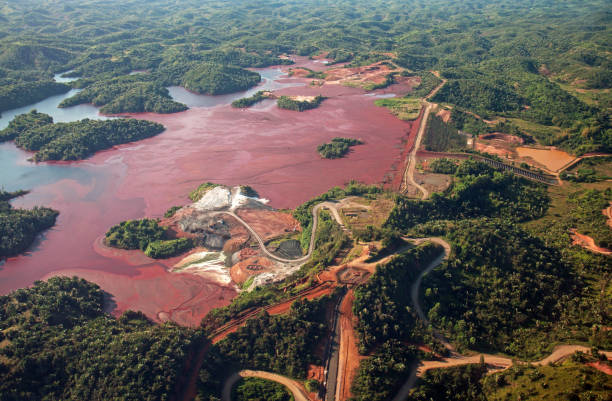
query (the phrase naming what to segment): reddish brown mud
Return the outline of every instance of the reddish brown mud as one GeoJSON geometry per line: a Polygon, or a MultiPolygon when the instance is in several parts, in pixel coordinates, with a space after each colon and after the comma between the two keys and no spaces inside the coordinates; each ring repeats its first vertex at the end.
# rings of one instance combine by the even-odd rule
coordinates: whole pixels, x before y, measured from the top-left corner
{"type": "MultiPolygon", "coordinates": [[[[150,260],[140,253],[110,250],[100,245],[99,238],[108,228],[122,220],[146,217],[161,217],[170,206],[188,204],[187,193],[201,183],[207,181],[229,185],[250,185],[275,208],[291,208],[333,187],[355,179],[368,183],[391,182],[402,159],[402,142],[407,139],[413,123],[400,121],[383,108],[374,106],[374,98],[359,89],[336,86],[311,87],[308,80],[302,80],[307,86],[280,89],[277,94],[314,96],[320,94],[328,97],[319,108],[300,113],[276,108],[275,100],[266,100],[253,108],[241,110],[222,105],[206,108],[194,108],[185,112],[167,115],[144,113],[132,117],[156,121],[165,125],[166,131],[158,136],[134,143],[119,146],[67,167],[79,171],[75,176],[34,188],[30,194],[14,202],[15,206],[29,207],[43,204],[61,211],[56,225],[24,255],[8,259],[0,268],[0,294],[30,285],[35,281],[59,274],[79,276],[95,282],[113,295],[116,313],[129,309],[141,310],[155,320],[170,319],[182,324],[196,325],[211,308],[227,304],[235,294],[235,290],[194,275],[170,273],[169,268],[179,259],[162,262],[150,260]],[[316,146],[338,136],[359,138],[366,143],[357,147],[345,158],[334,160],[320,159],[316,146]]],[[[317,61],[298,59],[298,65],[315,70],[325,69],[325,65],[317,61]]],[[[407,88],[398,84],[374,93],[400,93],[407,88]]],[[[278,80],[298,79],[283,77],[278,80]]]]}

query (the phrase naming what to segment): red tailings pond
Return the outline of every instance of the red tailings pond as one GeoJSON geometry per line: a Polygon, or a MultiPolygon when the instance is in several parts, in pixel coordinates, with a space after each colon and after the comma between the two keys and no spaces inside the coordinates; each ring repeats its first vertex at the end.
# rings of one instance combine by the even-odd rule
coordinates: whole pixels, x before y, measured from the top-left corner
{"type": "MultiPolygon", "coordinates": [[[[29,154],[18,149],[11,143],[0,144],[0,184],[8,190],[23,188],[32,190],[30,194],[13,202],[15,207],[49,206],[61,211],[56,226],[50,230],[24,255],[8,259],[0,267],[0,293],[4,294],[54,275],[75,275],[97,283],[112,296],[112,305],[115,315],[127,309],[141,310],[155,320],[172,320],[184,325],[196,325],[210,309],[228,304],[237,293],[233,287],[187,273],[170,273],[169,269],[179,258],[167,261],[154,261],[137,252],[102,249],[100,239],[109,227],[123,220],[147,217],[161,217],[170,206],[189,204],[187,194],[205,180],[228,185],[251,185],[276,208],[292,208],[336,185],[342,185],[352,179],[370,183],[391,182],[395,174],[401,174],[401,152],[412,124],[398,120],[385,109],[374,106],[374,97],[361,90],[337,85],[309,86],[310,79],[290,78],[276,67],[260,70],[266,81],[248,93],[267,87],[277,94],[300,95],[323,95],[329,97],[319,108],[301,113],[278,109],[273,100],[267,100],[249,109],[234,109],[228,103],[249,93],[199,99],[202,106],[172,115],[139,114],[132,117],[157,121],[168,129],[159,136],[99,153],[87,160],[74,163],[42,163],[37,165],[27,161],[29,154]],[[316,146],[337,136],[361,138],[366,144],[356,147],[346,158],[335,160],[320,159],[316,146]]],[[[383,96],[390,93],[404,94],[410,89],[397,85],[374,93],[383,96]]],[[[326,67],[300,58],[297,65],[305,64],[312,69],[326,67]]]]}

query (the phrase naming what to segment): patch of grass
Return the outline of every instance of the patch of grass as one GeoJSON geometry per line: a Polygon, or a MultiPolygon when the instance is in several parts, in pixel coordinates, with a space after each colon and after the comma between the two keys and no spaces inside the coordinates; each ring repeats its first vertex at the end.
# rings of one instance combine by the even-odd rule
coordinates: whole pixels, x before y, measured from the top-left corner
{"type": "Polygon", "coordinates": [[[287,391],[286,387],[281,384],[271,381],[258,378],[248,377],[246,378],[242,378],[235,386],[232,391],[232,400],[239,401],[270,400],[268,401],[293,401],[293,396],[287,391]]]}
{"type": "Polygon", "coordinates": [[[559,366],[539,366],[517,365],[501,373],[486,377],[484,381],[485,392],[489,401],[519,400],[524,399],[535,400],[605,400],[612,392],[612,377],[582,364],[568,361],[559,366]],[[581,397],[589,393],[587,398],[581,397]]]}
{"type": "Polygon", "coordinates": [[[359,245],[355,245],[341,263],[347,263],[359,257],[361,254],[363,250],[363,246],[359,245]]]}
{"type": "Polygon", "coordinates": [[[368,212],[359,213],[355,216],[346,216],[345,209],[351,210],[351,207],[343,208],[343,213],[341,214],[345,223],[352,230],[357,230],[365,228],[366,226],[381,227],[388,218],[389,215],[395,204],[394,202],[393,195],[384,193],[373,200],[367,200],[363,198],[356,198],[353,202],[357,204],[362,203],[362,202],[370,208],[366,211],[368,212]]]}
{"type": "Polygon", "coordinates": [[[557,140],[563,137],[564,135],[562,131],[559,127],[553,126],[549,126],[537,123],[516,118],[510,118],[507,120],[511,122],[515,125],[521,130],[526,132],[530,135],[537,139],[541,144],[547,145],[551,145],[557,140]]]}
{"type": "Polygon", "coordinates": [[[364,143],[360,140],[352,138],[345,138],[337,137],[332,139],[331,143],[325,143],[318,146],[317,150],[321,156],[326,159],[332,159],[341,158],[349,152],[351,147],[362,144],[364,143]]]}
{"type": "Polygon", "coordinates": [[[200,185],[199,185],[197,189],[193,190],[189,195],[189,199],[195,202],[199,201],[208,191],[220,185],[210,182],[206,182],[200,185]]]}
{"type": "Polygon", "coordinates": [[[391,98],[387,99],[379,99],[375,101],[375,106],[384,107],[390,110],[395,116],[404,121],[411,121],[418,118],[422,105],[420,100],[415,98],[391,98]]]}
{"type": "Polygon", "coordinates": [[[562,179],[576,182],[597,182],[612,179],[612,157],[601,157],[596,158],[590,158],[584,159],[577,163],[569,169],[560,174],[562,179]]]}
{"type": "Polygon", "coordinates": [[[181,206],[171,206],[164,214],[164,218],[168,218],[173,217],[177,210],[181,209],[181,206]]]}
{"type": "Polygon", "coordinates": [[[255,278],[255,275],[252,276],[250,276],[243,284],[242,282],[241,289],[243,290],[247,290],[252,284],[255,278]]]}

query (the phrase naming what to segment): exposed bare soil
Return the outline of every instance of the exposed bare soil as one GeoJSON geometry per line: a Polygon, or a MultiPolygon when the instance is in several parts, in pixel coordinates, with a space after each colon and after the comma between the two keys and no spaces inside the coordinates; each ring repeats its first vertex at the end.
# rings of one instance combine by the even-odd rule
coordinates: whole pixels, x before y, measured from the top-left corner
{"type": "Polygon", "coordinates": [[[249,276],[260,274],[264,272],[270,271],[273,264],[271,260],[263,256],[256,256],[244,260],[232,266],[230,273],[232,279],[236,284],[241,284],[248,280],[249,276]]]}
{"type": "Polygon", "coordinates": [[[563,151],[557,149],[551,148],[516,147],[516,151],[520,157],[532,160],[537,165],[541,166],[549,171],[556,172],[569,163],[570,163],[576,158],[563,151]]]}
{"type": "Polygon", "coordinates": [[[301,231],[300,224],[291,214],[274,210],[250,209],[241,209],[236,210],[236,214],[251,226],[265,241],[285,235],[289,233],[297,232],[301,231]]]}
{"type": "Polygon", "coordinates": [[[605,255],[612,255],[612,250],[605,248],[597,246],[593,238],[589,236],[578,233],[575,229],[570,230],[572,233],[573,245],[578,245],[593,252],[605,255]]]}
{"type": "Polygon", "coordinates": [[[448,123],[450,121],[451,117],[451,110],[444,109],[440,109],[436,114],[436,116],[440,117],[445,123],[448,123]]]}
{"type": "Polygon", "coordinates": [[[356,334],[353,327],[356,323],[356,318],[353,314],[352,309],[354,298],[353,290],[349,290],[342,302],[340,306],[338,323],[341,328],[338,373],[339,380],[336,389],[336,400],[347,400],[352,397],[351,390],[351,386],[358,371],[360,361],[366,357],[359,355],[356,334]]]}
{"type": "MultiPolygon", "coordinates": [[[[385,61],[381,61],[367,66],[347,68],[333,68],[327,71],[326,72],[325,82],[328,84],[336,84],[366,88],[369,85],[375,85],[384,83],[390,73],[397,72],[402,70],[392,64],[385,61]]],[[[416,85],[417,81],[413,77],[412,80],[416,85]]],[[[408,82],[405,78],[404,81],[408,82]]]]}

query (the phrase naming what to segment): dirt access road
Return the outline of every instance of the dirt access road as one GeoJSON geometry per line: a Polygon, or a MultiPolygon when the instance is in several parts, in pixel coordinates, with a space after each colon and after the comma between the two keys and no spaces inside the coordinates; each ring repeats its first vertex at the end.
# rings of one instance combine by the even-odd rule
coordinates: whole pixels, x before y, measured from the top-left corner
{"type": "Polygon", "coordinates": [[[329,209],[334,217],[342,227],[344,226],[337,211],[331,202],[323,202],[318,204],[314,207],[312,212],[313,218],[313,224],[309,247],[307,254],[305,256],[295,259],[290,259],[282,258],[272,253],[266,248],[264,240],[261,237],[249,224],[232,211],[219,211],[210,214],[213,215],[223,214],[231,216],[246,228],[251,233],[258,243],[263,252],[270,258],[277,261],[285,263],[300,264],[306,263],[310,258],[314,249],[315,235],[318,224],[318,214],[320,210],[324,208],[329,209]]]}
{"type": "MultiPolygon", "coordinates": [[[[393,400],[394,401],[402,401],[407,398],[418,377],[422,376],[427,371],[431,369],[447,368],[462,365],[480,363],[482,357],[489,368],[490,373],[510,368],[513,364],[513,359],[501,356],[488,354],[478,354],[466,356],[457,353],[454,348],[444,337],[444,336],[433,328],[433,333],[436,338],[441,341],[444,346],[451,351],[451,356],[433,361],[422,361],[414,367],[410,375],[393,400]]],[[[428,238],[427,240],[437,243],[445,247],[445,254],[434,261],[425,269],[421,272],[411,287],[411,300],[419,317],[427,327],[430,323],[423,311],[419,301],[419,288],[422,282],[423,277],[435,268],[442,262],[443,258],[447,258],[450,252],[450,245],[443,240],[436,238],[428,238]]],[[[574,345],[570,344],[557,346],[550,355],[539,361],[532,362],[520,361],[515,361],[514,363],[521,364],[529,364],[541,366],[560,361],[572,355],[578,351],[586,353],[590,352],[590,348],[580,345],[574,345]]],[[[608,359],[612,359],[612,351],[604,351],[602,352],[608,359]]]]}
{"type": "Polygon", "coordinates": [[[292,394],[295,401],[310,401],[310,400],[303,388],[295,381],[284,376],[264,371],[248,370],[243,370],[234,374],[225,382],[222,395],[222,401],[232,401],[231,392],[233,387],[241,378],[254,377],[273,381],[284,385],[292,394]]]}
{"type": "Polygon", "coordinates": [[[409,185],[416,187],[422,194],[422,199],[426,199],[429,195],[429,191],[415,181],[414,174],[416,163],[416,154],[421,145],[427,126],[427,122],[431,111],[436,104],[428,102],[427,99],[435,95],[447,81],[443,78],[442,81],[437,87],[433,89],[431,93],[424,98],[423,102],[424,106],[424,110],[416,140],[411,151],[408,155],[407,159],[406,168],[404,172],[404,177],[400,188],[400,192],[405,193],[409,185]]]}

